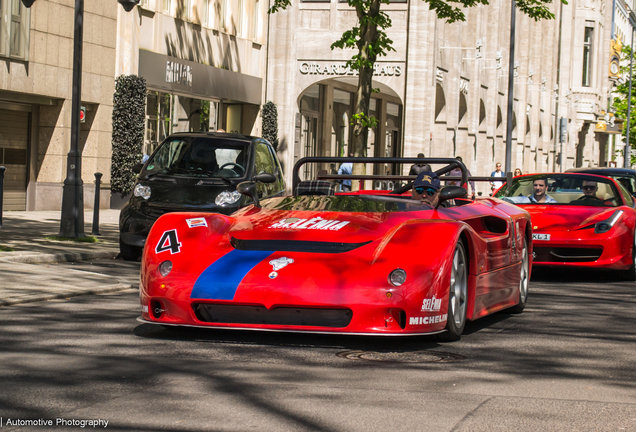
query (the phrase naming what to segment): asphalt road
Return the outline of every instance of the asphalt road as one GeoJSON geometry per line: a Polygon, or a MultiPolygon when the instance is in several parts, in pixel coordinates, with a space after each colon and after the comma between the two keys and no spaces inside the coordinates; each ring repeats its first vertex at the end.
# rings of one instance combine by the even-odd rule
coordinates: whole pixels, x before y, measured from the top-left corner
{"type": "MultiPolygon", "coordinates": [[[[533,274],[528,307],[522,315],[500,313],[468,325],[461,342],[439,343],[432,338],[371,338],[226,331],[172,330],[136,322],[139,309],[136,289],[109,295],[94,295],[0,308],[0,409],[4,430],[82,430],[80,426],[55,428],[56,421],[108,420],[107,430],[136,431],[486,431],[636,431],[636,283],[608,282],[611,273],[559,272],[533,274]],[[7,419],[53,421],[53,426],[7,427],[7,419]]],[[[102,262],[63,264],[78,269],[136,280],[139,264],[107,260],[102,262]]]]}

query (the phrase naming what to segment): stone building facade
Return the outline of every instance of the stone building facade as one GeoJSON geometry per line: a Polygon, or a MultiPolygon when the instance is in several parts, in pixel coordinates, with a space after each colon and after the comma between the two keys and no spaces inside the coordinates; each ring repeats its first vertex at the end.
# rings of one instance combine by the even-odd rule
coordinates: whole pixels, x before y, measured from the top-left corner
{"type": "MultiPolygon", "coordinates": [[[[460,156],[474,175],[489,175],[498,161],[505,162],[510,40],[510,1],[496,0],[487,6],[479,6],[466,10],[466,21],[450,24],[438,19],[423,1],[397,2],[382,6],[394,23],[388,32],[396,50],[378,61],[373,84],[381,91],[373,94],[372,108],[380,126],[370,134],[367,156],[394,155],[414,156],[421,152],[434,157],[460,156]]],[[[536,22],[517,10],[516,23],[512,149],[512,170],[518,166],[525,172],[558,171],[573,167],[603,164],[607,159],[607,134],[595,133],[595,125],[608,103],[608,55],[612,9],[604,0],[574,0],[567,5],[553,4],[554,20],[536,22]],[[567,119],[567,138],[561,147],[557,121],[561,116],[567,119]]],[[[290,168],[299,157],[311,155],[344,155],[351,137],[351,130],[347,125],[357,78],[343,66],[354,51],[331,50],[330,45],[356,23],[355,10],[339,0],[294,2],[293,7],[270,17],[269,62],[267,97],[279,106],[280,156],[290,168]]]]}
{"type": "Polygon", "coordinates": [[[169,133],[187,131],[204,131],[221,129],[231,132],[259,135],[261,131],[259,114],[264,95],[264,79],[266,68],[267,2],[260,0],[142,0],[131,16],[120,10],[118,22],[117,67],[116,75],[135,74],[145,78],[148,86],[146,133],[144,152],[149,155],[169,133]]]}
{"type": "MultiPolygon", "coordinates": [[[[70,145],[73,58],[74,0],[37,0],[30,9],[25,8],[20,0],[0,0],[0,119],[0,165],[6,167],[4,186],[4,210],[54,210],[61,208],[63,182],[66,177],[66,163],[70,145]]],[[[94,172],[102,172],[107,182],[110,169],[112,104],[114,87],[117,10],[122,8],[115,0],[85,2],[83,49],[82,104],[87,109],[85,122],[81,124],[80,146],[83,150],[82,176],[85,186],[85,202],[87,207],[93,206],[94,172]]],[[[103,205],[109,205],[106,195],[103,205]]]]}

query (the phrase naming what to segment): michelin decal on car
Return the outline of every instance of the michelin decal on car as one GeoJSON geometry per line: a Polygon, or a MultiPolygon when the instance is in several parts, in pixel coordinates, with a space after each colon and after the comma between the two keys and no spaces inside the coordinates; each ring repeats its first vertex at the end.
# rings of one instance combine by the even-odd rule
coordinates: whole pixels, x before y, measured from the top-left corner
{"type": "Polygon", "coordinates": [[[290,218],[283,219],[269,226],[269,228],[282,229],[280,228],[308,229],[331,230],[335,231],[339,230],[350,223],[350,221],[344,221],[324,219],[320,217],[310,218],[312,219],[290,218]]]}
{"type": "Polygon", "coordinates": [[[438,315],[426,317],[409,317],[409,325],[417,325],[432,324],[444,322],[447,320],[447,314],[441,314],[443,315],[438,315]]]}

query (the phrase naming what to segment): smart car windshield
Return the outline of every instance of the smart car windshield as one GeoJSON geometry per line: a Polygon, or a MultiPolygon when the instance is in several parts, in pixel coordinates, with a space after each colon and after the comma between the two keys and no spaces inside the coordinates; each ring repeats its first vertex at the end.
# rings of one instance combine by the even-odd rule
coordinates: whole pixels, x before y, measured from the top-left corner
{"type": "Polygon", "coordinates": [[[611,180],[605,178],[594,176],[557,174],[537,175],[515,178],[510,187],[504,185],[494,197],[516,204],[525,205],[561,205],[584,206],[614,207],[622,204],[621,198],[615,186],[611,180]]]}
{"type": "Polygon", "coordinates": [[[206,137],[181,137],[177,136],[163,143],[149,160],[142,175],[150,177],[156,174],[162,174],[203,177],[238,178],[245,176],[247,161],[247,149],[250,143],[245,141],[228,140],[206,137]]]}

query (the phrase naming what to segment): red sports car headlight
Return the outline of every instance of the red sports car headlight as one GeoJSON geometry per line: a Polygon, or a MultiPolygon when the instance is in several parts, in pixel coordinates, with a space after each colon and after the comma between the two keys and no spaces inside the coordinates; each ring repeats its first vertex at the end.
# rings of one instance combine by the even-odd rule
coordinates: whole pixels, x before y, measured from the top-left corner
{"type": "Polygon", "coordinates": [[[165,277],[171,272],[172,268],[173,265],[171,261],[163,261],[159,266],[159,273],[164,277],[165,277]]]}
{"type": "Polygon", "coordinates": [[[609,231],[615,224],[619,220],[623,213],[623,210],[615,211],[611,217],[603,221],[597,222],[595,225],[594,233],[604,233],[609,231]]]}
{"type": "Polygon", "coordinates": [[[389,278],[388,278],[390,283],[395,286],[401,286],[406,280],[406,273],[403,269],[397,268],[390,273],[389,278]]]}

